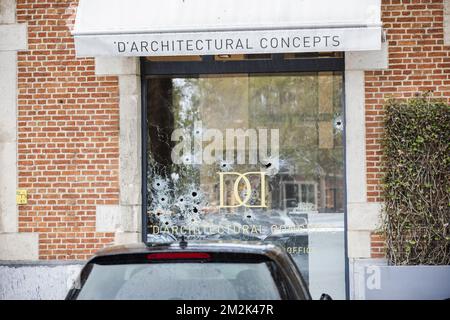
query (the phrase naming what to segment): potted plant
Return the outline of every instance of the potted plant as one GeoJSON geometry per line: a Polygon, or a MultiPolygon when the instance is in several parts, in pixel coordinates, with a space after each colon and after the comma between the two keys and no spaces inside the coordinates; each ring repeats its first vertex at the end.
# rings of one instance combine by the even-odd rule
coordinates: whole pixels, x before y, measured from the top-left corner
{"type": "Polygon", "coordinates": [[[366,299],[376,298],[389,299],[450,299],[450,106],[444,102],[431,99],[427,94],[407,101],[389,100],[387,104],[384,124],[383,151],[383,180],[384,206],[381,231],[386,241],[387,266],[373,266],[367,274],[366,289],[366,299]]]}

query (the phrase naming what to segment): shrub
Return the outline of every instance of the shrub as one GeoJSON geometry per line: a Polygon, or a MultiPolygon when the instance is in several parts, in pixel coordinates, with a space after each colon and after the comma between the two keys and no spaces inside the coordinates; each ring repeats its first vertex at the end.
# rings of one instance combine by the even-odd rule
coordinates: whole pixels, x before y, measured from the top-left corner
{"type": "Polygon", "coordinates": [[[426,96],[405,101],[390,100],[387,104],[385,120],[385,132],[383,140],[383,164],[384,170],[383,189],[385,203],[383,229],[386,238],[387,252],[387,257],[390,263],[396,265],[450,265],[450,106],[446,103],[432,100],[426,96]]]}

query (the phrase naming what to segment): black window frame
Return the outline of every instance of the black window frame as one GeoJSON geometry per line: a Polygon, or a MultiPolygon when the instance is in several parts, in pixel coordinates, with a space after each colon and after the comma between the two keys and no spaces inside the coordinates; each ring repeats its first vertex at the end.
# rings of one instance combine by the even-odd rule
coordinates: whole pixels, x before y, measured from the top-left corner
{"type": "Polygon", "coordinates": [[[290,59],[285,59],[283,54],[272,54],[272,59],[222,60],[216,60],[214,56],[202,56],[202,61],[153,61],[143,58],[141,61],[141,75],[146,78],[153,76],[174,75],[181,76],[203,74],[237,74],[274,73],[307,72],[338,71],[344,71],[344,57],[306,57],[290,59]]]}

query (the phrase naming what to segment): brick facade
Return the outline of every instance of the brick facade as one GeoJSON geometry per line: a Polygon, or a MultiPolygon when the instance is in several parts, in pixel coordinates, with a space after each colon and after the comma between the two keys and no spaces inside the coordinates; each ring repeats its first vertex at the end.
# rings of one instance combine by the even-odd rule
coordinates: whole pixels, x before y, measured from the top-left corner
{"type": "Polygon", "coordinates": [[[95,227],[96,205],[118,204],[119,194],[118,160],[119,156],[119,131],[118,82],[117,77],[96,77],[94,59],[76,59],[74,45],[67,23],[71,13],[67,10],[70,4],[77,4],[72,0],[17,0],[17,22],[28,23],[28,36],[29,50],[18,54],[18,154],[19,188],[27,189],[29,194],[28,204],[19,207],[19,232],[39,232],[39,259],[75,260],[85,259],[104,245],[113,241],[114,233],[97,233],[95,227]]]}
{"type": "MultiPolygon", "coordinates": [[[[19,232],[39,232],[39,259],[84,259],[106,244],[114,240],[114,233],[97,233],[95,227],[96,205],[119,204],[119,89],[117,77],[100,77],[95,75],[94,59],[77,59],[72,38],[67,23],[71,18],[70,5],[77,5],[75,0],[17,0],[17,23],[28,23],[28,50],[18,54],[18,155],[19,187],[29,191],[29,204],[19,207],[19,232]]],[[[432,91],[433,96],[444,98],[450,102],[450,47],[444,46],[443,17],[443,0],[382,0],[382,17],[389,45],[389,70],[366,72],[366,137],[368,202],[381,202],[380,167],[383,106],[386,98],[391,96],[406,98],[424,91],[432,91]]],[[[372,257],[383,257],[383,240],[375,233],[372,237],[372,257]]]]}
{"type": "MultiPolygon", "coordinates": [[[[381,194],[380,181],[382,174],[380,167],[381,149],[380,140],[383,132],[382,121],[384,112],[383,106],[387,98],[392,97],[405,98],[412,97],[420,92],[430,91],[434,97],[442,98],[450,102],[450,46],[444,46],[444,0],[382,0],[382,19],[384,28],[387,33],[387,39],[389,46],[389,69],[384,71],[366,72],[366,139],[368,202],[382,202],[381,194]]],[[[382,249],[380,236],[375,234],[372,237],[372,257],[382,257],[382,249]]]]}

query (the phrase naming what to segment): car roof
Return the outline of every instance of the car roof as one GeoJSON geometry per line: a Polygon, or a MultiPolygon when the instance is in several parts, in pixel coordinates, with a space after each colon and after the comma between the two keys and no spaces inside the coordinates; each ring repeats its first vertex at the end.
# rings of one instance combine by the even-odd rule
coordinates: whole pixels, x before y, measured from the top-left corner
{"type": "Polygon", "coordinates": [[[284,255],[285,253],[283,249],[277,245],[259,242],[254,242],[250,241],[246,242],[238,241],[219,241],[204,240],[202,241],[189,241],[183,244],[179,242],[146,244],[142,243],[119,245],[115,245],[107,247],[98,251],[93,258],[115,255],[134,254],[154,252],[181,251],[191,251],[222,252],[239,253],[260,254],[274,257],[275,256],[284,255]]]}
{"type": "Polygon", "coordinates": [[[150,244],[140,243],[124,245],[116,245],[107,247],[98,251],[87,263],[84,267],[80,275],[87,269],[90,263],[96,263],[96,259],[103,260],[103,258],[116,260],[115,256],[165,252],[202,252],[259,255],[262,255],[278,264],[286,276],[290,278],[290,283],[297,281],[301,285],[295,289],[298,294],[310,299],[310,294],[299,271],[294,262],[287,252],[280,246],[276,244],[250,241],[224,240],[195,240],[197,241],[161,243],[152,243],[150,244]]]}

